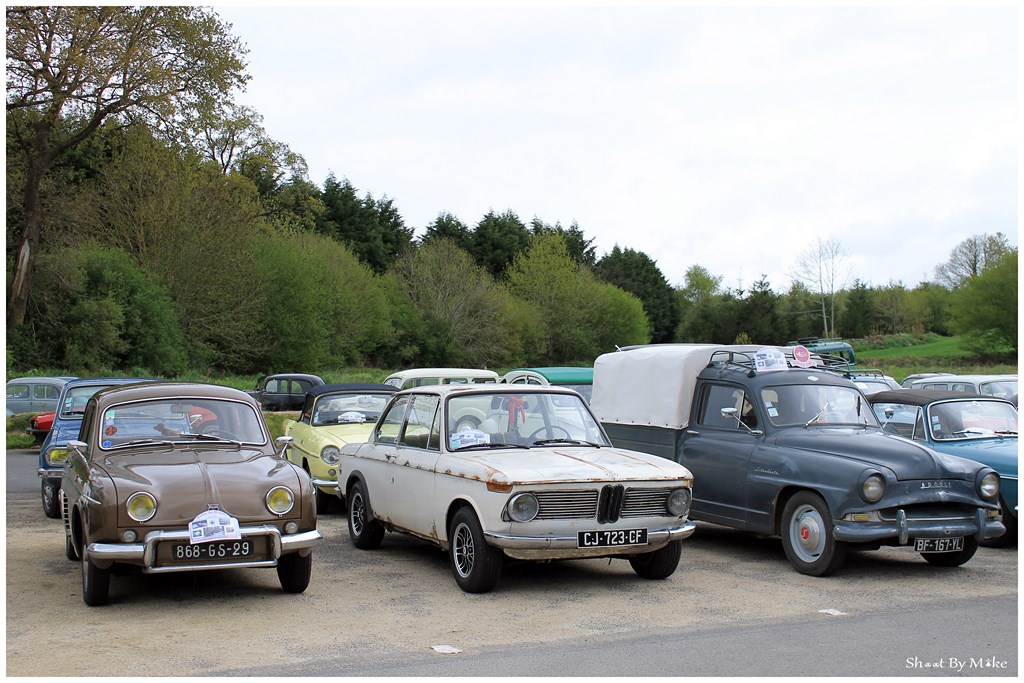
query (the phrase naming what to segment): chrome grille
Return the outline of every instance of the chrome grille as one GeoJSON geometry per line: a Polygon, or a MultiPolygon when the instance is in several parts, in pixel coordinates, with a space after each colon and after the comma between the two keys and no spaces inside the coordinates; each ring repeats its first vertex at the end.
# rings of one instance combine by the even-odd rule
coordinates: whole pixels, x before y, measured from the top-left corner
{"type": "MultiPolygon", "coordinates": [[[[908,520],[919,521],[940,521],[969,520],[974,519],[977,508],[960,504],[923,504],[921,505],[907,505],[902,508],[908,520]]],[[[878,510],[880,518],[886,521],[895,521],[897,517],[897,508],[878,510]]]]}
{"type": "Polygon", "coordinates": [[[666,488],[658,488],[656,489],[627,489],[624,502],[620,516],[624,518],[651,516],[667,516],[667,499],[672,489],[666,488]]]}
{"type": "Polygon", "coordinates": [[[533,492],[539,502],[539,511],[536,519],[590,519],[596,516],[598,496],[598,490],[574,490],[572,491],[555,491],[533,492]]]}

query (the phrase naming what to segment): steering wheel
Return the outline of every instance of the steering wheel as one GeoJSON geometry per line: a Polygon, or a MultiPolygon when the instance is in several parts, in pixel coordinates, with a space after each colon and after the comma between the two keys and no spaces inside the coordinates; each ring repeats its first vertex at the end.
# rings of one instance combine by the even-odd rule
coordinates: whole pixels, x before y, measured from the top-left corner
{"type": "Polygon", "coordinates": [[[543,426],[534,431],[527,439],[531,441],[536,440],[542,431],[546,431],[551,430],[552,432],[556,431],[560,431],[564,433],[566,439],[572,439],[572,435],[564,427],[557,425],[553,425],[549,426],[543,426]]]}
{"type": "Polygon", "coordinates": [[[201,430],[199,433],[205,435],[222,438],[227,440],[236,441],[241,441],[240,437],[232,432],[226,430],[215,428],[201,430]]]}

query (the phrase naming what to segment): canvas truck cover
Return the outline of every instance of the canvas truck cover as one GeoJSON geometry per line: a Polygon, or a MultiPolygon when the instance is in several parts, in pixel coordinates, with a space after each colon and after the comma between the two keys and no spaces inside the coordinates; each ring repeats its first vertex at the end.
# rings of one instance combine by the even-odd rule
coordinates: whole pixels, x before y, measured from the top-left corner
{"type": "Polygon", "coordinates": [[[714,351],[730,348],[722,345],[686,344],[668,344],[637,347],[601,355],[595,360],[593,393],[591,407],[598,420],[603,423],[653,426],[680,429],[687,426],[697,376],[708,364],[714,351]]]}

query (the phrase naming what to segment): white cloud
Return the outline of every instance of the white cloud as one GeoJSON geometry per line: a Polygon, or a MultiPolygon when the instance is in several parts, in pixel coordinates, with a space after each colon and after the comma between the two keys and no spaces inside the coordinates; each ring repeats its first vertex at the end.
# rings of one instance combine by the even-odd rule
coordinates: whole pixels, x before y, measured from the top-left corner
{"type": "Polygon", "coordinates": [[[472,226],[491,208],[566,226],[576,221],[602,254],[617,245],[647,252],[673,284],[681,284],[687,267],[700,263],[730,286],[748,286],[765,273],[777,292],[789,288],[789,269],[803,245],[820,236],[842,240],[855,276],[878,285],[897,279],[910,286],[927,277],[959,241],[975,233],[1003,231],[1016,245],[1018,121],[1015,8],[622,7],[485,8],[465,7],[224,7],[217,9],[250,48],[252,83],[242,99],[262,112],[269,134],[306,157],[315,184],[332,171],[364,192],[392,197],[409,226],[422,228],[445,210],[472,226]]]}

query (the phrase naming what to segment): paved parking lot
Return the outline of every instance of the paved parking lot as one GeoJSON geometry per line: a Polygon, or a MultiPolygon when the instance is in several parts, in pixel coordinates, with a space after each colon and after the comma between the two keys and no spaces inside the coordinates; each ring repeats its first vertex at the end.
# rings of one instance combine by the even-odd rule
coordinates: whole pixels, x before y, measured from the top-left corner
{"type": "MultiPolygon", "coordinates": [[[[735,674],[771,675],[788,669],[772,666],[772,654],[799,645],[788,638],[805,638],[844,619],[863,621],[865,642],[843,642],[843,651],[857,653],[879,639],[878,629],[909,612],[934,615],[934,633],[915,633],[905,651],[890,637],[874,672],[881,676],[953,674],[950,670],[919,671],[909,662],[988,657],[1006,663],[1007,669],[962,671],[973,675],[1017,675],[1017,549],[983,549],[962,569],[933,568],[906,548],[854,553],[835,576],[823,579],[799,575],[790,568],[779,542],[704,524],[685,544],[680,569],[666,581],[640,580],[624,561],[590,560],[549,564],[509,563],[495,593],[468,596],[457,588],[440,549],[391,533],[378,551],[358,551],[350,545],[343,514],[321,517],[324,540],[316,551],[311,585],[302,596],[282,593],[274,570],[243,570],[155,576],[113,576],[110,605],[89,609],[81,601],[79,565],[65,560],[61,522],[44,517],[40,506],[33,451],[7,452],[7,675],[182,676],[269,672],[296,675],[397,672],[405,661],[481,656],[497,657],[493,676],[530,673],[529,661],[516,659],[515,652],[605,650],[623,642],[674,643],[686,637],[699,639],[705,650],[680,653],[681,660],[704,656],[705,669],[669,675],[723,675],[722,663],[706,634],[734,643],[760,636],[779,645],[736,654],[735,674]],[[462,654],[437,655],[434,645],[451,645],[462,654]],[[975,630],[957,628],[957,619],[970,620],[975,630]],[[993,614],[992,605],[1013,606],[993,614]]],[[[833,669],[833,659],[816,654],[797,669],[807,675],[846,675],[833,669]]],[[[664,675],[664,669],[639,659],[636,675],[664,675]]]]}

